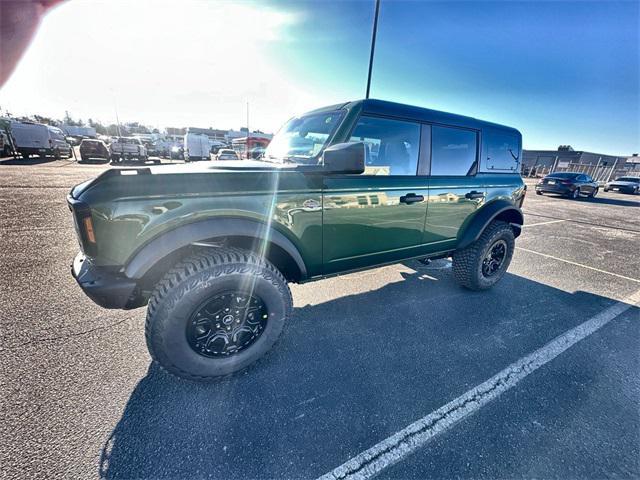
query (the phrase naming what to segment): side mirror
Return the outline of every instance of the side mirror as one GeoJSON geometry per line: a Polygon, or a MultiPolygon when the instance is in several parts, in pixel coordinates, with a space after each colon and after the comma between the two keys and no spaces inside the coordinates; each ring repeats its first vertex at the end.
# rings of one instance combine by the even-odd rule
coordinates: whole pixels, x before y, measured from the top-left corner
{"type": "Polygon", "coordinates": [[[323,162],[323,171],[328,173],[361,174],[365,169],[365,144],[362,142],[350,142],[346,143],[341,143],[330,146],[325,149],[322,156],[323,162]]]}

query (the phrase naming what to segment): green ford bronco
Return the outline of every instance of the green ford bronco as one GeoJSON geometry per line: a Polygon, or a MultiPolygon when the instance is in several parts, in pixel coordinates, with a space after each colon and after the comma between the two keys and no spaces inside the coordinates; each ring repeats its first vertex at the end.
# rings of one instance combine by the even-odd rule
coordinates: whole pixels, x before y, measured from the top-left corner
{"type": "Polygon", "coordinates": [[[509,265],[524,218],[520,210],[526,190],[520,175],[521,135],[517,130],[467,117],[377,100],[362,100],[319,109],[289,120],[277,133],[261,158],[254,160],[110,170],[73,188],[68,197],[82,252],[74,259],[72,271],[80,286],[93,301],[106,308],[129,309],[147,305],[146,338],[151,357],[167,371],[184,378],[205,381],[236,372],[252,364],[275,344],[292,309],[292,298],[287,282],[304,282],[405,260],[452,257],[454,278],[470,290],[488,289],[501,279],[509,265]]]}

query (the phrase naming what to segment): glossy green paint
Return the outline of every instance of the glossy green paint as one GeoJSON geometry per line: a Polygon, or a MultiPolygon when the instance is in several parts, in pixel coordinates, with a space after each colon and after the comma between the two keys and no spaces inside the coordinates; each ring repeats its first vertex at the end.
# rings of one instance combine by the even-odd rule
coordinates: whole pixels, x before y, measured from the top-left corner
{"type": "Polygon", "coordinates": [[[325,275],[393,261],[418,255],[423,250],[422,241],[427,208],[428,182],[425,177],[407,176],[394,176],[345,175],[341,176],[326,176],[324,180],[324,212],[323,235],[325,275]],[[424,196],[425,201],[409,204],[400,203],[400,197],[409,193],[424,196]]]}
{"type": "Polygon", "coordinates": [[[464,222],[484,204],[485,199],[466,199],[465,194],[472,192],[486,192],[484,185],[484,176],[480,174],[473,176],[459,177],[455,176],[429,177],[429,196],[427,220],[425,226],[423,242],[431,245],[433,250],[443,250],[455,248],[456,239],[464,222]]]}
{"type": "Polygon", "coordinates": [[[135,252],[151,240],[179,226],[208,219],[229,217],[255,220],[282,233],[296,246],[304,259],[310,275],[320,275],[322,267],[322,215],[321,176],[288,171],[220,171],[208,165],[177,171],[153,166],[151,175],[115,176],[86,189],[79,198],[91,206],[98,245],[97,265],[125,265],[135,252]],[[309,208],[310,200],[318,206],[309,208]]]}
{"type": "MultiPolygon", "coordinates": [[[[199,164],[158,166],[136,170],[137,175],[108,175],[75,188],[72,195],[90,206],[98,245],[98,254],[93,260],[96,265],[122,268],[150,241],[180,226],[199,221],[226,218],[250,219],[278,231],[291,241],[303,258],[310,279],[402,260],[414,257],[452,253],[462,230],[483,206],[496,200],[506,200],[517,208],[524,193],[524,185],[518,173],[479,173],[468,176],[435,177],[427,176],[339,175],[322,173],[320,166],[313,172],[297,170],[293,167],[223,168],[213,161],[199,164]],[[422,201],[410,204],[401,203],[401,197],[411,193],[424,196],[422,201]],[[484,198],[472,199],[465,197],[468,192],[483,192],[484,198]]],[[[327,144],[340,143],[349,139],[354,125],[363,113],[410,120],[424,124],[451,124],[476,129],[481,140],[484,122],[444,113],[372,101],[328,107],[317,111],[345,109],[342,121],[327,144]]],[[[481,170],[487,152],[480,141],[479,164],[481,170]]],[[[504,127],[505,131],[519,135],[515,130],[504,127]]],[[[430,157],[421,155],[421,162],[430,157]]]]}

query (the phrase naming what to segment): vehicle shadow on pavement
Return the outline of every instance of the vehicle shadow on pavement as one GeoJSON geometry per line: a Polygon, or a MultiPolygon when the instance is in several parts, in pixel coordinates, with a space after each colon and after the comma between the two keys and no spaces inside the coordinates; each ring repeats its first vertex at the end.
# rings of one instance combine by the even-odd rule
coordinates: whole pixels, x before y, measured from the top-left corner
{"type": "MultiPolygon", "coordinates": [[[[588,198],[582,197],[578,199],[568,201],[575,202],[580,202],[590,204],[609,205],[625,207],[640,207],[640,197],[632,195],[627,194],[628,199],[623,199],[603,197],[588,198]]],[[[559,199],[568,200],[567,198],[562,196],[556,195],[551,195],[547,194],[546,197],[559,199]]]]}
{"type": "Polygon", "coordinates": [[[7,157],[9,158],[0,161],[0,165],[21,165],[25,166],[38,165],[47,163],[51,163],[59,161],[53,157],[38,157],[25,159],[19,158],[7,157]]]}
{"type": "Polygon", "coordinates": [[[620,206],[627,207],[625,206],[636,207],[640,207],[640,197],[632,195],[627,194],[627,199],[623,199],[603,197],[598,197],[591,199],[584,199],[591,203],[603,205],[609,205],[620,206]]]}
{"type": "Polygon", "coordinates": [[[196,384],[174,378],[153,364],[134,390],[119,421],[100,453],[99,475],[103,478],[302,478],[318,476],[444,404],[612,304],[614,300],[584,292],[569,293],[508,273],[499,285],[487,292],[468,292],[454,285],[450,268],[431,268],[411,261],[412,272],[400,272],[403,277],[376,290],[340,297],[324,303],[297,308],[282,337],[272,352],[245,372],[211,384],[196,384]]]}

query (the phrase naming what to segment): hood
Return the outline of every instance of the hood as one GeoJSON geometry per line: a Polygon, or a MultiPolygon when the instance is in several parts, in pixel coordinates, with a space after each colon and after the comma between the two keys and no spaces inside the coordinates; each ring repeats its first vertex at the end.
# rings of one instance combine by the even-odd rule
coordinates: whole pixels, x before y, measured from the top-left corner
{"type": "Polygon", "coordinates": [[[280,164],[249,160],[237,160],[235,161],[214,161],[185,164],[162,165],[134,168],[112,168],[104,172],[96,178],[78,185],[72,189],[71,196],[76,199],[89,200],[124,198],[162,197],[180,196],[245,194],[249,192],[271,192],[275,189],[308,189],[309,177],[319,177],[315,175],[304,175],[304,173],[322,170],[321,166],[303,166],[291,164],[280,164]]]}

